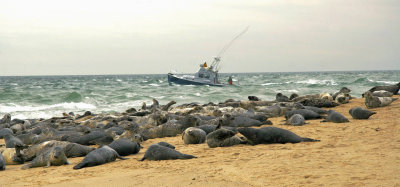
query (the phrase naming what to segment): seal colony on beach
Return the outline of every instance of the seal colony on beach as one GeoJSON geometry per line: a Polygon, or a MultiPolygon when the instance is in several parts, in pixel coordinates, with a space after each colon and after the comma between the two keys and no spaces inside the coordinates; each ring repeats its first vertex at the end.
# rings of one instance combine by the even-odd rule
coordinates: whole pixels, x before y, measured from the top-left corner
{"type": "MultiPolygon", "coordinates": [[[[95,114],[89,111],[82,114],[65,114],[61,117],[55,117],[48,119],[12,120],[8,114],[4,116],[1,123],[0,135],[4,137],[7,148],[1,149],[0,167],[13,164],[25,164],[22,169],[37,167],[61,166],[76,170],[91,166],[106,167],[102,165],[121,159],[114,164],[126,162],[124,156],[134,157],[130,163],[139,160],[148,165],[152,166],[165,160],[175,160],[169,162],[191,162],[195,160],[205,160],[202,151],[208,151],[211,155],[213,150],[225,149],[228,153],[232,146],[246,149],[252,145],[258,145],[251,149],[256,149],[262,144],[300,144],[305,147],[320,147],[320,141],[331,141],[326,137],[318,136],[317,132],[308,134],[297,130],[305,127],[297,127],[312,122],[323,120],[328,122],[320,126],[346,125],[337,123],[348,122],[357,119],[374,120],[378,112],[363,109],[362,105],[350,109],[348,113],[338,112],[332,107],[345,105],[353,101],[348,88],[340,90],[337,95],[327,93],[310,95],[299,95],[290,99],[279,94],[279,99],[272,101],[264,101],[256,96],[249,97],[244,101],[229,100],[219,103],[209,103],[205,104],[191,103],[175,106],[172,101],[165,105],[154,99],[152,106],[144,106],[140,109],[131,108],[123,113],[103,114],[95,114]],[[145,141],[156,141],[156,138],[173,137],[179,136],[181,144],[162,142],[150,145],[145,141]],[[287,126],[281,126],[274,120],[268,120],[276,117],[285,117],[287,126]],[[82,157],[72,163],[76,166],[69,165],[71,157],[82,157]],[[352,119],[346,118],[350,114],[352,119]],[[327,108],[317,107],[323,105],[327,108]],[[199,147],[204,150],[198,151],[199,147]],[[345,99],[336,100],[341,97],[345,99]]],[[[391,103],[397,101],[390,96],[391,103]]],[[[365,103],[370,95],[366,94],[365,103]]],[[[379,92],[387,96],[387,92],[379,92]]],[[[51,167],[56,170],[60,167],[51,167]]],[[[294,159],[297,154],[293,154],[294,159]]]]}

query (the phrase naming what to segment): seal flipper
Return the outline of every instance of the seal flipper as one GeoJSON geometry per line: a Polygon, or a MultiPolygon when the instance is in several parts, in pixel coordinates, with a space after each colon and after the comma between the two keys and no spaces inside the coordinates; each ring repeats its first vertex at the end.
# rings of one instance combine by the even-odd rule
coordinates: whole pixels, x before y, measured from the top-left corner
{"type": "Polygon", "coordinates": [[[73,167],[73,169],[76,169],[74,170],[79,169],[86,167],[87,163],[86,162],[82,162],[73,167]]]}
{"type": "Polygon", "coordinates": [[[30,163],[28,164],[27,164],[21,167],[21,169],[27,169],[31,168],[31,163],[30,163]]]}
{"type": "Polygon", "coordinates": [[[187,154],[182,154],[181,159],[187,159],[198,158],[196,156],[187,154]]]}
{"type": "Polygon", "coordinates": [[[143,161],[147,158],[145,157],[144,157],[141,159],[137,161],[143,161]]]}
{"type": "Polygon", "coordinates": [[[302,140],[300,141],[305,142],[320,142],[320,140],[313,139],[309,138],[302,138],[302,140]]]}

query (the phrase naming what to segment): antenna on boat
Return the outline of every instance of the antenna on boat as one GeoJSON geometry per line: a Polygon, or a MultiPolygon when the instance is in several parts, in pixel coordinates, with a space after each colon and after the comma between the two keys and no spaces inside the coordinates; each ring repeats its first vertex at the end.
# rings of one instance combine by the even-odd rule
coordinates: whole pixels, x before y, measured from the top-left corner
{"type": "Polygon", "coordinates": [[[217,57],[214,57],[214,61],[213,61],[211,66],[213,66],[218,72],[219,68],[219,64],[221,57],[233,43],[233,42],[245,33],[246,33],[250,26],[247,26],[246,28],[235,37],[226,45],[222,48],[222,50],[218,53],[217,57]]]}

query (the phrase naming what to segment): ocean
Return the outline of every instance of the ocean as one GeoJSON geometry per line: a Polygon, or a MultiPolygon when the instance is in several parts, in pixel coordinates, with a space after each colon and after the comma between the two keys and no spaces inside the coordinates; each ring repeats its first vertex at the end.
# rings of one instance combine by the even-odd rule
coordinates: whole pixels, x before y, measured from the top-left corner
{"type": "Polygon", "coordinates": [[[62,116],[63,112],[72,112],[80,114],[86,111],[90,111],[95,113],[122,112],[132,107],[139,108],[143,101],[150,105],[153,97],[162,105],[174,100],[179,104],[196,102],[202,104],[210,102],[218,103],[228,99],[247,100],[247,96],[252,95],[256,96],[263,100],[274,100],[276,94],[280,92],[288,96],[294,92],[300,95],[326,92],[333,93],[344,87],[350,88],[352,97],[358,97],[373,86],[395,84],[400,81],[400,71],[354,71],[352,72],[299,72],[267,73],[244,73],[220,74],[220,82],[227,82],[228,76],[232,74],[235,86],[225,86],[227,87],[169,85],[166,74],[146,75],[93,75],[71,76],[14,76],[0,77],[0,117],[7,113],[11,114],[13,119],[50,118],[56,116],[62,116]]]}

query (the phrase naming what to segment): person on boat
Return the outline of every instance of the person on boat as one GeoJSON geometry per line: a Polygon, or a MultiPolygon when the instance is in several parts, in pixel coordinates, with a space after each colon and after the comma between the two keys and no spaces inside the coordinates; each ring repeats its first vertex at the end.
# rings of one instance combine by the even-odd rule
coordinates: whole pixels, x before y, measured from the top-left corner
{"type": "Polygon", "coordinates": [[[207,67],[207,63],[205,62],[204,61],[203,67],[206,68],[207,67]]]}
{"type": "Polygon", "coordinates": [[[233,84],[232,80],[232,76],[229,76],[228,81],[228,82],[231,86],[233,84]]]}

